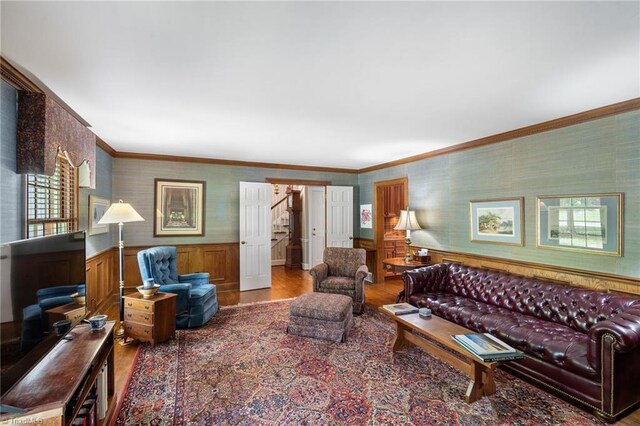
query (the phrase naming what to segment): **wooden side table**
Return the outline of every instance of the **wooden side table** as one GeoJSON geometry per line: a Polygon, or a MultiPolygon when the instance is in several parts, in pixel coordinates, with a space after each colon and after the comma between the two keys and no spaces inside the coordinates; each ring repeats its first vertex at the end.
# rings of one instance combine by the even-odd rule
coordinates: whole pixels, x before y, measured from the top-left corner
{"type": "Polygon", "coordinates": [[[49,330],[53,329],[52,324],[60,320],[69,320],[73,323],[76,323],[84,317],[86,312],[85,305],[81,305],[75,302],[59,306],[46,310],[49,326],[49,330]]]}
{"type": "MultiPolygon", "coordinates": [[[[425,261],[415,261],[415,260],[407,262],[405,261],[404,257],[399,257],[383,259],[382,263],[385,269],[393,271],[395,273],[400,273],[405,271],[422,267],[429,266],[430,258],[428,255],[425,261]]],[[[404,298],[405,294],[404,289],[397,295],[396,303],[400,302],[404,298]]]]}
{"type": "Polygon", "coordinates": [[[128,338],[137,339],[143,342],[150,342],[154,347],[156,343],[163,342],[171,338],[175,338],[176,316],[176,294],[164,293],[159,292],[150,299],[144,299],[142,295],[138,293],[134,293],[124,296],[124,315],[125,343],[128,338]]]}
{"type": "Polygon", "coordinates": [[[413,260],[408,262],[405,261],[404,257],[387,258],[382,260],[385,269],[391,270],[396,273],[400,273],[409,270],[427,266],[429,265],[430,258],[431,257],[427,256],[427,260],[423,262],[413,260]]]}

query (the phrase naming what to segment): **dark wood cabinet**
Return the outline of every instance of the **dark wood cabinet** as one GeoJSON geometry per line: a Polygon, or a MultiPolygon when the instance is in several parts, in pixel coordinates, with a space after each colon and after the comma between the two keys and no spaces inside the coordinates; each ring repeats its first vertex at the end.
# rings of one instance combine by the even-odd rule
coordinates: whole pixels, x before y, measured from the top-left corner
{"type": "Polygon", "coordinates": [[[89,325],[81,324],[74,327],[69,333],[70,340],[60,340],[44,358],[3,396],[2,403],[25,410],[23,414],[3,414],[0,421],[12,424],[38,424],[67,426],[76,423],[102,425],[111,424],[116,406],[116,396],[114,382],[114,347],[113,334],[114,322],[109,320],[103,329],[92,331],[89,325]]]}
{"type": "Polygon", "coordinates": [[[302,208],[301,191],[297,190],[290,190],[288,193],[287,210],[289,213],[289,228],[290,238],[289,243],[286,248],[286,254],[285,267],[292,268],[300,268],[302,264],[301,226],[301,216],[302,208]]]}

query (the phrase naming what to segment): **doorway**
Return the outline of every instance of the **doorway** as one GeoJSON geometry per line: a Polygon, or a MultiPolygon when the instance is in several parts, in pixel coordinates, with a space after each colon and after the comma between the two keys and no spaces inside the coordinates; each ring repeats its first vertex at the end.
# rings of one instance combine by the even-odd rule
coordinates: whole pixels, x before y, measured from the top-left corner
{"type": "Polygon", "coordinates": [[[386,276],[394,276],[392,272],[386,271],[382,263],[384,259],[396,257],[404,257],[406,249],[404,239],[405,235],[403,231],[397,231],[393,229],[397,224],[400,216],[400,210],[406,210],[408,206],[408,178],[405,177],[396,179],[378,182],[374,182],[374,243],[376,247],[376,260],[374,280],[378,283],[383,283],[386,276]]]}
{"type": "Polygon", "coordinates": [[[353,247],[353,186],[332,186],[331,182],[273,178],[267,178],[265,183],[241,183],[240,242],[240,291],[271,287],[271,267],[283,265],[298,269],[309,269],[322,261],[324,247],[331,245],[339,247],[353,247]],[[279,216],[282,220],[278,222],[279,229],[288,228],[289,232],[297,230],[302,254],[302,260],[289,258],[293,248],[290,240],[286,243],[284,262],[271,263],[272,247],[268,240],[274,241],[272,232],[274,224],[270,216],[271,211],[270,206],[281,204],[284,212],[279,216]],[[252,253],[250,257],[248,248],[253,248],[246,236],[248,231],[259,230],[268,235],[266,243],[261,243],[258,253],[252,253]],[[252,206],[259,201],[256,197],[243,197],[242,185],[254,185],[262,191],[266,189],[266,194],[259,197],[260,205],[252,206]],[[259,265],[268,265],[266,268],[259,267],[259,274],[249,275],[253,269],[249,266],[260,258],[259,265]],[[280,191],[287,191],[286,197],[276,200],[272,196],[276,184],[280,191]],[[257,207],[256,213],[247,207],[257,207]],[[267,199],[266,204],[261,201],[267,199]],[[298,216],[292,215],[296,211],[298,216]]]}

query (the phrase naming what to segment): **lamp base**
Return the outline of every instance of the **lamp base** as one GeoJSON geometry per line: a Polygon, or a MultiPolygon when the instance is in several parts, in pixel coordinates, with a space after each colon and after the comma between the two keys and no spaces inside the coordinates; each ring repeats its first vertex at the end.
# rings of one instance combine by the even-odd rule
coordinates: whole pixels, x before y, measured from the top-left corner
{"type": "Polygon", "coordinates": [[[121,322],[120,325],[114,332],[114,337],[117,339],[124,339],[125,335],[125,331],[123,326],[121,322]]]}
{"type": "Polygon", "coordinates": [[[406,244],[405,251],[405,257],[404,259],[405,263],[410,263],[413,259],[413,258],[410,252],[410,247],[411,241],[409,237],[406,237],[405,240],[405,246],[406,244]]]}

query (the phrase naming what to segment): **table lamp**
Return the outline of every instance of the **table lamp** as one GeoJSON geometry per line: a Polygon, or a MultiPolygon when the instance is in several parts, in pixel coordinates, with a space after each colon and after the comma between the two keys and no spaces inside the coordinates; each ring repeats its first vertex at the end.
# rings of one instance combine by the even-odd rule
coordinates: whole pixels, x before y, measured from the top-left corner
{"type": "Polygon", "coordinates": [[[400,218],[398,224],[393,228],[396,230],[402,230],[406,231],[406,235],[405,242],[406,246],[405,263],[411,262],[412,258],[410,251],[410,243],[411,245],[410,234],[411,230],[417,230],[421,229],[415,215],[415,211],[407,210],[401,210],[400,218]]]}

